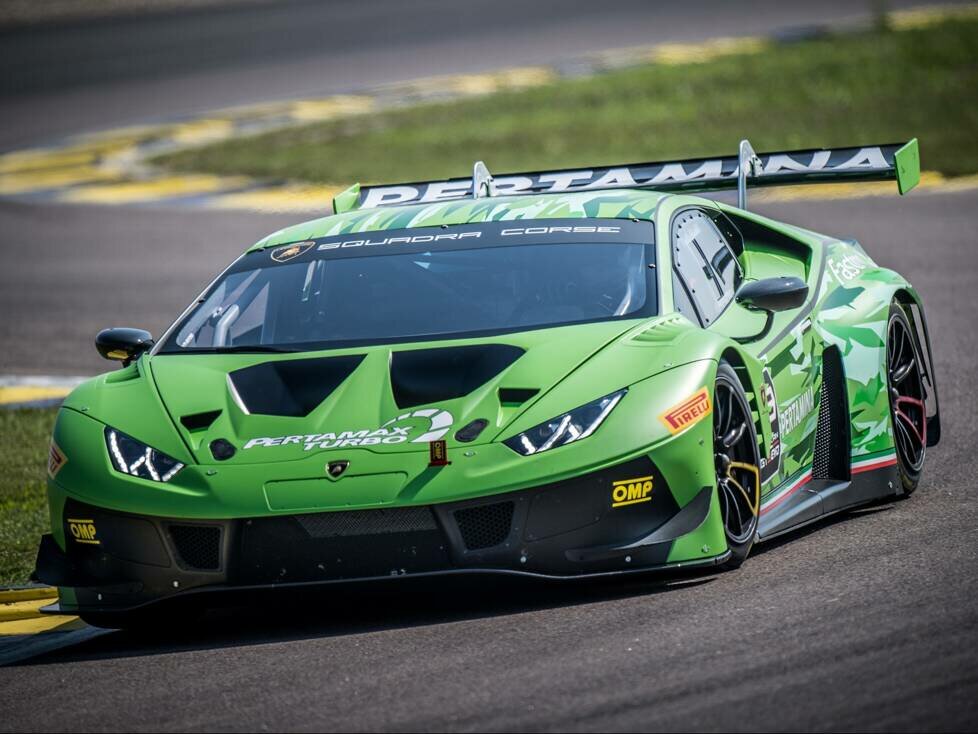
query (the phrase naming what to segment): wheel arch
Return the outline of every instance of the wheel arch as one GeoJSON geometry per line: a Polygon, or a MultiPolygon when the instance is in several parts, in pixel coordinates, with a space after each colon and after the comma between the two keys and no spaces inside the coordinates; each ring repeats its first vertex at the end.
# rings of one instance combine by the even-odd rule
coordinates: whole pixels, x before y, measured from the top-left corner
{"type": "Polygon", "coordinates": [[[751,416],[759,443],[758,448],[758,456],[764,457],[771,440],[771,426],[763,419],[767,412],[760,410],[759,395],[756,386],[761,384],[760,366],[758,365],[752,369],[751,364],[738,349],[730,344],[721,351],[719,359],[730,363],[742,385],[746,395],[751,412],[751,416]]]}

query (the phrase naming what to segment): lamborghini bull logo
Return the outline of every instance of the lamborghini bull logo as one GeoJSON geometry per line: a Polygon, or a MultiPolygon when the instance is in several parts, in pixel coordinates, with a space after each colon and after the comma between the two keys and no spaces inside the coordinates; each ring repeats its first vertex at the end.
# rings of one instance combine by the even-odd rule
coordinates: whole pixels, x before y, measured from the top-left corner
{"type": "Polygon", "coordinates": [[[248,440],[244,446],[245,450],[257,447],[265,447],[295,445],[304,445],[304,451],[310,451],[315,449],[326,450],[350,447],[367,447],[382,444],[398,444],[406,442],[419,443],[427,443],[441,439],[448,433],[454,420],[452,414],[447,411],[436,408],[428,408],[405,413],[388,421],[378,428],[300,435],[255,438],[248,440]]]}

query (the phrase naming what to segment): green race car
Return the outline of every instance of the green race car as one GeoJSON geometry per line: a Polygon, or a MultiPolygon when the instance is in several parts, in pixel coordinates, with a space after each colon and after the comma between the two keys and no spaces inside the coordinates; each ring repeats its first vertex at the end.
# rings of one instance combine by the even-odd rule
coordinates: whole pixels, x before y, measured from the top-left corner
{"type": "Polygon", "coordinates": [[[105,627],[134,625],[172,598],[207,600],[213,592],[439,574],[496,573],[567,579],[663,569],[741,565],[753,544],[846,508],[911,493],[919,483],[926,451],[940,436],[936,386],[921,300],[905,278],[876,264],[859,245],[776,222],[746,210],[747,186],[895,177],[903,193],[919,179],[917,142],[904,144],[755,155],[745,140],[737,157],[494,176],[479,162],[471,178],[346,190],[334,200],[334,215],[286,228],[258,242],[224,271],[157,342],[137,329],[107,329],[97,337],[98,350],[123,368],[82,383],[63,403],[51,443],[48,488],[52,528],[39,547],[36,579],[60,587],[60,609],[105,627]],[[735,187],[740,194],[737,208],[693,193],[735,187]]]}

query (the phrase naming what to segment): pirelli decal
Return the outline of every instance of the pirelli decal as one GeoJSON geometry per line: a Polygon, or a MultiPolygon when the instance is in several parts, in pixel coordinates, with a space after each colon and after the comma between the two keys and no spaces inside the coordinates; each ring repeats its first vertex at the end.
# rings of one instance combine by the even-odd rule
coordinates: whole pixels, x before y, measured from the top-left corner
{"type": "Polygon", "coordinates": [[[708,387],[701,387],[695,394],[671,408],[659,416],[663,424],[669,429],[670,433],[675,434],[694,424],[712,412],[712,403],[708,387]]]}

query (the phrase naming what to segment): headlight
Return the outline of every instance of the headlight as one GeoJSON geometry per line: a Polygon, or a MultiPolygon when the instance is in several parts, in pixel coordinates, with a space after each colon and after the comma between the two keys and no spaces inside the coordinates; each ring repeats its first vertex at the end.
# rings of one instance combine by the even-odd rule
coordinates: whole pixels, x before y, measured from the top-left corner
{"type": "Polygon", "coordinates": [[[597,429],[628,390],[623,389],[579,407],[504,441],[505,445],[524,456],[534,454],[577,441],[589,436],[597,429]]]}
{"type": "Polygon", "coordinates": [[[105,432],[106,445],[114,467],[122,473],[159,482],[168,482],[185,466],[171,457],[107,426],[105,432]]]}

